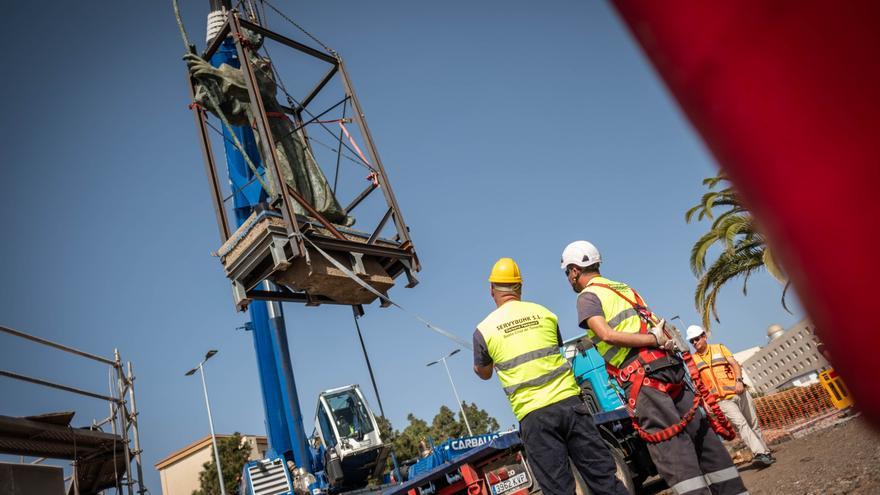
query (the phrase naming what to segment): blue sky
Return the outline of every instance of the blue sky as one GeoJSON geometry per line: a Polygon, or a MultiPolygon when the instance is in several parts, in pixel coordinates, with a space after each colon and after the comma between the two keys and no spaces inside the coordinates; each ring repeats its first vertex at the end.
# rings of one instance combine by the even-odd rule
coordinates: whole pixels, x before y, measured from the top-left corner
{"type": "MultiPolygon", "coordinates": [[[[395,288],[391,296],[406,307],[465,338],[492,307],[486,280],[491,264],[502,255],[517,259],[525,276],[525,296],[558,313],[564,337],[576,336],[574,296],[557,265],[562,247],[573,239],[588,238],[602,251],[606,276],[633,284],[658,313],[697,320],[691,299],[695,280],[688,267],[689,248],[705,227],[683,223],[683,212],[703,194],[701,180],[718,167],[605,2],[276,2],[279,7],[344,56],[424,267],[416,289],[395,288]]],[[[0,87],[7,97],[0,118],[0,208],[6,212],[0,254],[0,323],[107,357],[116,349],[134,365],[147,479],[153,494],[161,491],[153,463],[208,432],[199,379],[182,376],[211,347],[220,351],[207,368],[217,431],[265,432],[251,335],[237,329],[247,317],[234,311],[228,283],[213,252],[219,240],[188,100],[181,44],[169,2],[88,2],[60,10],[54,2],[16,2],[6,9],[8,51],[0,87]]],[[[456,347],[404,313],[372,305],[361,323],[386,409],[395,426],[402,429],[409,411],[429,420],[441,404],[455,405],[444,371],[424,365],[456,347]]],[[[285,306],[293,365],[308,432],[317,394],[327,388],[358,382],[373,396],[348,308],[285,306]]],[[[789,325],[801,319],[780,307],[781,286],[763,273],[751,279],[747,298],[736,283],[722,291],[715,337],[735,351],[763,343],[769,323],[789,325]]],[[[0,368],[102,392],[107,390],[107,369],[0,334],[0,368]]],[[[0,414],[15,416],[76,409],[78,426],[107,415],[106,405],[2,378],[0,414]]],[[[463,352],[449,361],[461,397],[489,410],[505,427],[515,421],[496,381],[482,382],[470,371],[470,357],[463,352]]],[[[207,1],[181,0],[188,31],[202,48],[207,1]]],[[[272,28],[296,34],[277,20],[272,28]]]]}

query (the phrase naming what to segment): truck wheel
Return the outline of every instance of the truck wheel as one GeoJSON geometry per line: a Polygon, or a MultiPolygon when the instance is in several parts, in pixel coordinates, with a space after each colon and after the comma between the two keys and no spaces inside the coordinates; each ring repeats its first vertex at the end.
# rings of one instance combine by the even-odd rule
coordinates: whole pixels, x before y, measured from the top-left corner
{"type": "Polygon", "coordinates": [[[636,486],[633,479],[632,474],[627,464],[624,456],[619,449],[613,448],[610,450],[616,466],[616,476],[623,484],[625,488],[630,495],[636,495],[636,486]]]}
{"type": "MultiPolygon", "coordinates": [[[[616,476],[623,484],[627,492],[631,495],[637,495],[636,487],[630,471],[622,453],[618,449],[609,447],[613,459],[616,467],[616,476]]],[[[572,471],[575,479],[576,491],[576,495],[592,495],[592,493],[578,471],[572,466],[572,471]]]]}

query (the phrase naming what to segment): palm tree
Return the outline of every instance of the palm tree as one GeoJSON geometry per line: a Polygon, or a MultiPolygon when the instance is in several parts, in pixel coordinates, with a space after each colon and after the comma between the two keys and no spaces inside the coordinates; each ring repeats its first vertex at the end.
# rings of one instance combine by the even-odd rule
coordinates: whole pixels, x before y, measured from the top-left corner
{"type": "Polygon", "coordinates": [[[704,179],[703,183],[710,191],[702,196],[700,203],[688,210],[685,215],[686,222],[708,220],[712,221],[709,231],[697,240],[691,250],[690,263],[693,273],[699,278],[694,296],[695,306],[701,315],[703,327],[709,329],[711,319],[719,321],[716,305],[719,290],[728,282],[739,277],[743,278],[743,293],[747,294],[748,279],[753,272],[766,268],[769,273],[786,286],[783,291],[782,302],[785,308],[785,290],[788,286],[786,276],[774,259],[763,235],[756,227],[752,216],[739,202],[735,192],[723,175],[704,179]],[[717,245],[723,250],[712,263],[707,265],[708,250],[717,245]]]}

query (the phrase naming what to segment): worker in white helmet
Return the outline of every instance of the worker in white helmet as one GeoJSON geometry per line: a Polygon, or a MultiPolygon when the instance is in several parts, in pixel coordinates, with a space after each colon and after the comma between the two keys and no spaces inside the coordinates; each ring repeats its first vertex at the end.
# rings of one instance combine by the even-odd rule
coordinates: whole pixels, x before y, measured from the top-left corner
{"type": "Polygon", "coordinates": [[[654,317],[639,294],[626,284],[604,278],[600,273],[601,255],[593,244],[583,240],[570,243],[562,253],[561,267],[573,289],[577,294],[577,320],[604,359],[609,372],[626,392],[628,409],[642,438],[647,441],[648,449],[658,471],[675,494],[709,494],[722,495],[748,493],[727,451],[703,414],[694,414],[695,394],[684,382],[686,370],[680,359],[674,355],[675,345],[664,330],[665,322],[654,317]]]}
{"type": "Polygon", "coordinates": [[[758,417],[753,400],[744,383],[741,367],[724,344],[709,344],[707,335],[703,328],[697,325],[690,325],[686,331],[687,338],[696,351],[693,357],[703,382],[718,399],[718,404],[725,415],[737,430],[741,438],[754,455],[754,462],[764,466],[770,466],[775,460],[764,440],[758,421],[758,417]]]}

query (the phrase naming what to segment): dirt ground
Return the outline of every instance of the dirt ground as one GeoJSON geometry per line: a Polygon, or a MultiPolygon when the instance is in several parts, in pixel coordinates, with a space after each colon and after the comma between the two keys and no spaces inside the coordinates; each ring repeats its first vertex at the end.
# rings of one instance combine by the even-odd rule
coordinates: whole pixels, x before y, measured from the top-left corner
{"type": "MultiPolygon", "coordinates": [[[[880,494],[880,432],[871,429],[858,417],[851,417],[837,422],[832,426],[797,434],[796,437],[770,446],[778,462],[767,468],[760,468],[748,462],[737,463],[749,493],[756,495],[831,495],[854,494],[869,495],[880,494]]],[[[645,485],[645,494],[672,495],[660,480],[645,485]]]]}

